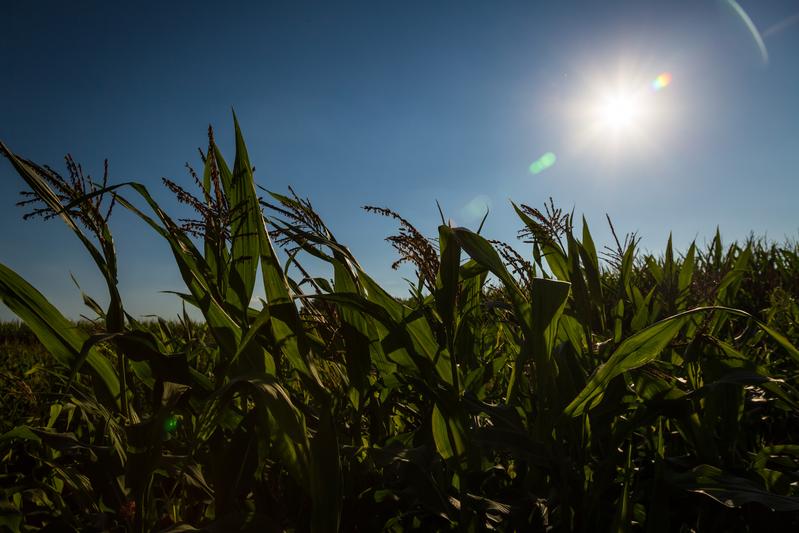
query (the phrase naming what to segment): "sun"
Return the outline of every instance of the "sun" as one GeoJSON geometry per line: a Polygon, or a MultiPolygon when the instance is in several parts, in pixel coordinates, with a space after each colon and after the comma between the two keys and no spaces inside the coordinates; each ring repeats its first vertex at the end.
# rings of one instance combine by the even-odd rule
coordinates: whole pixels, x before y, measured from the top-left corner
{"type": "Polygon", "coordinates": [[[593,161],[615,163],[620,161],[641,158],[658,153],[672,134],[672,128],[681,115],[676,95],[670,88],[673,80],[672,73],[659,68],[630,61],[621,64],[614,75],[607,67],[603,71],[587,70],[581,74],[563,100],[564,129],[567,133],[569,149],[574,153],[589,153],[593,161]]]}
{"type": "Polygon", "coordinates": [[[645,114],[644,104],[640,96],[630,91],[603,95],[599,100],[595,112],[599,124],[603,130],[609,130],[616,133],[627,132],[635,130],[640,126],[645,114]]]}

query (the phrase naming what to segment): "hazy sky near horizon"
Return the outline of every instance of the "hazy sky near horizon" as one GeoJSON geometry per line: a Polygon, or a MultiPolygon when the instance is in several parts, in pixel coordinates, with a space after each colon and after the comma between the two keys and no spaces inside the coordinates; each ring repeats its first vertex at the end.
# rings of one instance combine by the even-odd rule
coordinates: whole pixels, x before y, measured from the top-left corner
{"type": "MultiPolygon", "coordinates": [[[[199,165],[196,147],[205,146],[207,124],[213,124],[219,144],[232,160],[232,106],[240,120],[259,184],[281,193],[289,185],[311,200],[341,241],[347,243],[369,272],[396,294],[404,293],[402,275],[389,270],[395,254],[383,238],[394,231],[394,224],[359,209],[366,204],[392,207],[433,236],[439,220],[436,198],[453,223],[475,228],[486,205],[491,207],[484,234],[512,242],[519,225],[508,200],[540,207],[551,195],[556,204],[586,216],[598,245],[608,244],[607,212],[620,232],[639,231],[646,249],[661,250],[671,230],[678,248],[711,237],[717,225],[728,242],[754,232],[778,240],[799,235],[799,99],[799,1],[627,1],[599,2],[442,1],[438,2],[235,2],[3,2],[0,20],[0,137],[16,153],[64,171],[63,156],[69,152],[94,176],[100,177],[104,157],[109,159],[111,182],[135,180],[145,184],[175,217],[191,216],[160,184],[162,175],[191,186],[184,163],[199,165]],[[548,169],[532,174],[530,165],[550,152],[548,169]],[[669,83],[657,90],[651,85],[661,73],[669,83]]],[[[21,221],[24,210],[15,206],[22,183],[6,161],[0,162],[0,262],[18,271],[70,317],[86,311],[70,272],[86,291],[104,302],[101,279],[77,239],[58,221],[21,221]]],[[[120,283],[129,313],[172,316],[179,308],[177,297],[159,292],[184,288],[165,242],[118,206],[111,221],[120,258],[120,283]]],[[[13,316],[0,304],[0,320],[13,316]]]]}

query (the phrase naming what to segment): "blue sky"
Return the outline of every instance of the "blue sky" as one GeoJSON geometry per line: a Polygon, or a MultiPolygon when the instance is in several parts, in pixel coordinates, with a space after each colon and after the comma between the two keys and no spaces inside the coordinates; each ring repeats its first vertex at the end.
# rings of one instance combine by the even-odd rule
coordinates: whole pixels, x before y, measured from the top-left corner
{"type": "MultiPolygon", "coordinates": [[[[661,249],[671,231],[679,248],[711,237],[717,225],[727,240],[744,238],[751,230],[778,240],[799,235],[797,168],[799,164],[799,1],[740,1],[743,17],[730,1],[708,1],[510,2],[237,2],[235,6],[194,2],[7,2],[0,25],[0,138],[16,152],[63,171],[62,157],[69,152],[96,177],[108,157],[112,181],[137,180],[147,185],[170,213],[188,215],[160,185],[162,175],[190,185],[184,163],[197,163],[196,148],[205,144],[207,124],[214,124],[220,144],[232,158],[230,107],[236,107],[260,185],[281,192],[289,185],[310,198],[341,241],[347,243],[370,273],[399,295],[405,290],[401,275],[389,270],[394,254],[383,238],[394,230],[390,222],[360,210],[364,203],[392,207],[434,236],[438,220],[436,198],[456,224],[475,227],[483,204],[492,205],[484,233],[511,242],[519,225],[508,199],[539,207],[551,195],[558,205],[585,215],[599,244],[609,243],[604,214],[609,213],[619,231],[640,231],[645,249],[661,249]],[[622,126],[608,123],[605,102],[619,93],[640,100],[638,112],[622,126]],[[558,156],[554,166],[533,175],[528,166],[548,151],[558,156]],[[672,76],[671,84],[656,92],[649,84],[664,71],[672,76]]],[[[59,222],[22,222],[16,203],[21,181],[5,161],[0,166],[0,261],[21,273],[70,317],[85,311],[69,273],[102,301],[103,285],[77,240],[59,222]]],[[[179,307],[175,297],[158,292],[183,287],[165,243],[120,208],[111,221],[121,261],[120,284],[130,313],[172,315],[179,307]]],[[[0,305],[0,320],[12,316],[0,305]]]]}

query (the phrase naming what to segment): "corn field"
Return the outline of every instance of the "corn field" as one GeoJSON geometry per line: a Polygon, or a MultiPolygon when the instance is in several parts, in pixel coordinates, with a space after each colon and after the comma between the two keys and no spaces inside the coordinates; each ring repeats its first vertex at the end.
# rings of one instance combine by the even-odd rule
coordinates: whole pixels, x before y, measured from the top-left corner
{"type": "Polygon", "coordinates": [[[43,347],[44,365],[18,369],[8,351],[0,444],[0,531],[222,532],[249,531],[778,531],[799,529],[799,303],[799,245],[754,239],[724,246],[718,232],[711,243],[676,253],[670,240],[661,256],[642,253],[634,234],[598,251],[587,224],[549,204],[540,209],[514,203],[526,256],[475,231],[442,223],[432,240],[388,207],[367,207],[368,211],[397,220],[399,233],[388,238],[402,261],[414,266],[418,279],[406,299],[395,298],[372,279],[303,197],[259,190],[236,117],[232,169],[210,135],[193,192],[167,179],[165,185],[197,214],[194,220],[171,219],[142,184],[92,180],[69,158],[66,177],[16,154],[0,142],[0,149],[24,182],[28,215],[59,219],[73,231],[105,280],[107,307],[83,295],[95,321],[80,326],[67,318],[19,274],[0,263],[0,298],[43,347]],[[118,288],[116,251],[111,230],[113,209],[127,209],[169,246],[186,288],[176,297],[200,313],[203,320],[141,322],[128,314],[118,288]],[[20,393],[36,372],[46,373],[47,390],[20,393]],[[327,275],[312,275],[303,263],[325,264],[327,275]],[[253,300],[257,285],[266,298],[253,300]]]}

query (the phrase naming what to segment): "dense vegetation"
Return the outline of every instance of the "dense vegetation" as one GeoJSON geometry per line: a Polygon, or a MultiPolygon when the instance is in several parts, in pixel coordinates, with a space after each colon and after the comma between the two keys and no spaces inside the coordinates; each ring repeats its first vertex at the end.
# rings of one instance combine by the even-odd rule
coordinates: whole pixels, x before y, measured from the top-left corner
{"type": "Polygon", "coordinates": [[[83,296],[96,320],[76,326],[18,274],[0,264],[0,298],[27,326],[5,325],[2,334],[3,425],[0,440],[0,531],[399,531],[403,530],[602,531],[749,531],[799,528],[799,390],[795,387],[799,364],[799,247],[756,239],[723,247],[719,235],[708,245],[675,255],[670,242],[660,257],[639,252],[634,234],[598,253],[584,220],[578,232],[572,216],[549,205],[543,211],[515,204],[530,257],[470,230],[441,224],[436,239],[428,239],[392,210],[368,208],[397,220],[401,231],[389,240],[419,276],[410,298],[396,300],[368,276],[307,202],[292,194],[258,193],[238,123],[232,171],[210,136],[196,197],[170,180],[165,184],[198,213],[198,220],[173,221],[140,184],[95,183],[69,158],[67,177],[0,148],[28,186],[26,201],[35,216],[58,217],[74,231],[106,281],[108,307],[83,296]],[[133,212],[170,247],[187,288],[180,298],[200,311],[205,321],[139,322],[127,313],[117,287],[117,258],[108,220],[113,206],[133,212]],[[329,267],[329,276],[312,276],[303,265],[310,258],[329,267]],[[255,284],[262,283],[266,301],[251,302],[255,284]]]}

